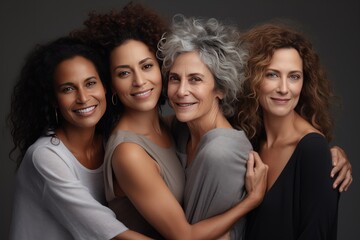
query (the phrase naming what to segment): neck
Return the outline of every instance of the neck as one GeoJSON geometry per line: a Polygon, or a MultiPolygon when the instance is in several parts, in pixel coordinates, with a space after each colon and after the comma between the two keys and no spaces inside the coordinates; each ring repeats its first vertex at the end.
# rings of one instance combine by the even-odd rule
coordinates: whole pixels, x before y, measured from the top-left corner
{"type": "Polygon", "coordinates": [[[146,135],[151,133],[155,131],[156,132],[161,132],[160,120],[160,116],[158,111],[156,107],[155,109],[154,109],[150,111],[125,111],[125,112],[119,121],[116,126],[116,129],[126,130],[134,132],[138,134],[146,135]]]}
{"type": "Polygon", "coordinates": [[[96,140],[95,127],[87,128],[81,128],[69,126],[65,126],[61,128],[60,128],[55,131],[57,136],[61,139],[60,140],[66,143],[67,147],[81,149],[85,151],[90,148],[94,146],[96,140]]]}
{"type": "Polygon", "coordinates": [[[264,115],[264,126],[266,134],[266,144],[269,148],[270,147],[278,143],[278,142],[282,142],[282,143],[287,141],[287,139],[292,139],[292,135],[294,135],[296,131],[296,121],[298,117],[298,114],[294,111],[291,112],[291,113],[285,116],[279,117],[270,116],[265,114],[264,115]]]}
{"type": "Polygon", "coordinates": [[[210,113],[203,117],[192,121],[187,122],[187,125],[189,129],[190,133],[190,138],[188,144],[188,146],[189,152],[191,148],[194,152],[195,151],[201,139],[201,137],[211,130],[213,129],[220,128],[232,128],[231,124],[230,124],[226,118],[220,110],[218,110],[218,111],[210,113]]]}

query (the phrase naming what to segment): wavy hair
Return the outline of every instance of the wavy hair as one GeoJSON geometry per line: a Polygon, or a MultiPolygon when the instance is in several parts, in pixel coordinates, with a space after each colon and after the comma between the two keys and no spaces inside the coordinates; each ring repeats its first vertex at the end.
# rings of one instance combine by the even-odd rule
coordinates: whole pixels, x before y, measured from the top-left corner
{"type": "Polygon", "coordinates": [[[200,58],[213,74],[216,88],[220,90],[224,93],[224,98],[219,103],[222,111],[227,118],[234,114],[236,106],[237,98],[241,91],[244,78],[243,70],[247,53],[239,44],[239,40],[240,34],[238,30],[235,26],[225,25],[213,18],[208,19],[194,18],[187,18],[180,14],[176,14],[173,18],[172,26],[170,32],[165,33],[159,42],[157,56],[163,60],[162,72],[166,88],[167,82],[168,74],[178,55],[185,52],[190,52],[194,51],[199,53],[200,58]]]}
{"type": "MultiPolygon", "coordinates": [[[[96,50],[84,44],[79,40],[66,37],[63,37],[48,43],[36,45],[33,49],[27,56],[11,96],[11,108],[8,118],[14,145],[10,152],[10,158],[15,160],[19,165],[27,149],[31,145],[42,135],[53,135],[48,132],[57,128],[61,127],[63,120],[59,112],[58,120],[56,118],[56,110],[55,106],[56,102],[54,86],[54,73],[58,65],[65,60],[70,59],[76,56],[81,56],[91,61],[95,66],[98,72],[104,87],[108,87],[107,72],[103,64],[103,59],[96,50]],[[18,157],[12,158],[16,150],[18,150],[18,157]]],[[[107,124],[102,124],[105,120],[105,116],[97,126],[97,131],[101,131],[102,126],[107,124]]]]}
{"type": "Polygon", "coordinates": [[[295,109],[296,112],[310,123],[317,129],[324,134],[326,138],[330,141],[332,137],[333,122],[330,112],[330,104],[333,96],[334,96],[324,69],[320,63],[319,56],[315,51],[310,41],[305,38],[302,34],[289,26],[281,23],[269,23],[254,27],[244,34],[241,38],[242,43],[249,49],[249,57],[246,69],[246,80],[244,84],[244,90],[243,94],[239,96],[240,103],[238,107],[235,121],[246,133],[249,138],[256,145],[264,135],[263,118],[261,108],[259,101],[258,90],[267,68],[270,64],[273,54],[277,49],[286,48],[294,48],[299,54],[303,62],[304,81],[298,104],[295,109]]]}

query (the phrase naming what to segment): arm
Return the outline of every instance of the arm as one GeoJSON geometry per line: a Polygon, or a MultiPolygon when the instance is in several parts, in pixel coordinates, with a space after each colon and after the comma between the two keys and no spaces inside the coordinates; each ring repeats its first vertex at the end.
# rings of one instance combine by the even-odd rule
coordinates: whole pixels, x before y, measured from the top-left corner
{"type": "Polygon", "coordinates": [[[99,203],[91,194],[87,188],[77,178],[71,162],[61,150],[49,148],[40,148],[34,152],[32,160],[35,168],[39,175],[40,179],[44,184],[44,188],[40,189],[44,205],[51,213],[71,234],[76,239],[109,239],[127,230],[125,226],[115,218],[114,213],[108,208],[99,203]]]}
{"type": "Polygon", "coordinates": [[[114,240],[135,240],[133,239],[140,240],[149,240],[152,238],[149,238],[139,233],[129,230],[126,231],[118,235],[111,239],[114,240]]]}
{"type": "Polygon", "coordinates": [[[331,168],[331,155],[326,140],[322,137],[316,136],[303,143],[302,153],[300,161],[300,180],[301,178],[299,193],[300,198],[299,213],[299,222],[297,232],[298,239],[336,239],[337,219],[339,192],[331,188],[332,180],[328,174],[331,168]]]}
{"type": "Polygon", "coordinates": [[[333,188],[337,188],[339,185],[339,192],[347,191],[349,187],[353,180],[352,175],[352,167],[348,159],[344,150],[337,146],[335,146],[331,148],[331,151],[333,167],[331,171],[331,175],[332,179],[337,173],[337,176],[333,184],[333,188]]]}
{"type": "Polygon", "coordinates": [[[265,190],[267,168],[259,158],[250,160],[248,163],[247,184],[249,193],[243,201],[227,212],[192,225],[188,223],[182,208],[170,191],[161,177],[157,165],[140,146],[132,143],[122,143],[115,150],[112,161],[113,169],[117,182],[125,193],[148,222],[152,225],[167,239],[214,239],[222,235],[231,228],[234,223],[259,204],[263,197],[265,190]]]}

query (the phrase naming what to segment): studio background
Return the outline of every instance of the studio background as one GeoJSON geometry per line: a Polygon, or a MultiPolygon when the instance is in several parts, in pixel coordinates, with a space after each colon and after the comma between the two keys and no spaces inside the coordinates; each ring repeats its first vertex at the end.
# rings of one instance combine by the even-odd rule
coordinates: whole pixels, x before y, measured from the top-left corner
{"type": "MultiPolygon", "coordinates": [[[[337,109],[336,119],[335,138],[331,144],[340,146],[345,149],[353,167],[354,181],[348,192],[341,194],[339,209],[338,228],[338,240],[345,240],[359,239],[360,234],[360,154],[358,150],[360,131],[360,109],[359,105],[360,75],[360,1],[356,0],[314,0],[310,1],[302,0],[253,0],[249,1],[237,0],[206,1],[186,0],[181,1],[161,0],[155,1],[140,1],[159,12],[169,19],[176,13],[182,13],[187,16],[195,16],[214,17],[229,23],[237,24],[244,31],[255,24],[276,19],[285,19],[298,25],[311,39],[331,80],[336,94],[340,96],[342,107],[337,109]]],[[[30,1],[20,0],[6,1],[0,2],[0,75],[1,79],[0,96],[1,100],[0,129],[0,162],[0,239],[8,239],[8,234],[12,208],[14,186],[15,164],[9,159],[8,154],[12,146],[10,131],[6,123],[6,118],[10,108],[10,95],[17,76],[27,54],[36,43],[42,43],[66,34],[70,31],[81,26],[89,11],[96,10],[101,12],[120,8],[129,1],[122,0],[38,0],[30,1]]]]}

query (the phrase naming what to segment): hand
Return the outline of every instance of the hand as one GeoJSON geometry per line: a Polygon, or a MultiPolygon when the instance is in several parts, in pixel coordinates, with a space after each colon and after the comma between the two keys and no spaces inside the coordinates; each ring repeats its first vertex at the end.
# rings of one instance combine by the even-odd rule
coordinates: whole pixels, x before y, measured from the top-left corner
{"type": "Polygon", "coordinates": [[[224,234],[224,235],[219,238],[216,239],[219,240],[230,240],[230,231],[228,231],[228,232],[224,234]]]}
{"type": "Polygon", "coordinates": [[[261,158],[260,157],[257,152],[252,151],[249,155],[249,158],[247,162],[247,166],[245,186],[247,191],[248,197],[253,199],[255,201],[256,205],[259,205],[263,199],[264,196],[267,188],[267,178],[268,166],[262,162],[261,158]]]}
{"type": "Polygon", "coordinates": [[[333,184],[333,189],[337,188],[340,184],[339,191],[340,192],[347,191],[349,187],[353,180],[352,175],[352,167],[344,151],[344,150],[337,146],[336,146],[331,148],[331,149],[333,168],[331,172],[331,177],[333,178],[337,173],[337,176],[333,184]]]}

